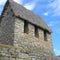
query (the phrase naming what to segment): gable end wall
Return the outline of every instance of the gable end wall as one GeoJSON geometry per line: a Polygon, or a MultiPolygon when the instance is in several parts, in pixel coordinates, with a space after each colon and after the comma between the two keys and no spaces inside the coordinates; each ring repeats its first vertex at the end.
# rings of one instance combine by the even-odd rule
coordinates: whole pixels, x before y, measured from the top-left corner
{"type": "Polygon", "coordinates": [[[8,5],[9,6],[5,6],[5,9],[2,16],[1,22],[1,26],[0,29],[1,27],[0,38],[0,43],[3,44],[13,45],[14,35],[14,24],[15,26],[13,13],[11,10],[10,6],[8,5]]]}

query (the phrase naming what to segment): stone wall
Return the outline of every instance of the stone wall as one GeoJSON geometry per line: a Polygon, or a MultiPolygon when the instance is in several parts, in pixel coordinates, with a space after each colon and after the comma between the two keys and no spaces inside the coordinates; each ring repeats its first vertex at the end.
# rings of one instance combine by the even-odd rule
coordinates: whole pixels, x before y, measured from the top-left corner
{"type": "Polygon", "coordinates": [[[14,35],[14,24],[15,26],[14,19],[13,12],[11,11],[10,6],[6,6],[4,11],[3,12],[2,19],[1,17],[0,30],[0,43],[5,44],[13,45],[14,35]]]}
{"type": "MultiPolygon", "coordinates": [[[[39,30],[39,38],[36,38],[35,36],[35,32],[34,34],[35,30],[35,27],[31,24],[30,23],[28,24],[29,28],[29,33],[28,34],[24,33],[24,21],[20,19],[15,17],[11,17],[11,19],[7,18],[7,16],[5,16],[2,20],[1,25],[2,31],[2,35],[0,37],[0,41],[2,41],[3,41],[3,44],[13,45],[17,47],[24,47],[29,49],[31,53],[34,53],[40,55],[40,54],[42,51],[47,53],[48,50],[49,53],[47,54],[51,53],[52,55],[53,51],[52,45],[51,41],[52,43],[51,36],[50,34],[46,34],[48,35],[48,40],[46,41],[44,41],[44,31],[43,30],[39,28],[38,32],[39,30]],[[43,51],[44,49],[41,48],[45,48],[47,50],[43,51]],[[7,20],[4,20],[5,19],[7,20]]],[[[9,17],[10,17],[10,16],[9,15],[9,17]]],[[[42,54],[43,54],[43,53],[42,52],[42,54]]],[[[2,42],[1,42],[1,43],[2,43],[2,42]]]]}
{"type": "MultiPolygon", "coordinates": [[[[31,45],[31,48],[35,47],[35,49],[38,48],[38,50],[41,44],[43,48],[44,45],[44,48],[47,48],[51,50],[52,52],[53,50],[52,45],[53,47],[52,43],[51,34],[50,35],[47,31],[47,41],[44,40],[44,30],[40,29],[41,28],[38,29],[39,35],[38,39],[36,36],[35,38],[35,29],[34,25],[33,25],[29,23],[28,25],[29,31],[28,35],[27,33],[24,33],[24,21],[18,18],[15,18],[15,23],[14,36],[14,42],[15,40],[14,45],[17,46],[30,47],[31,45]]],[[[33,50],[33,49],[32,48],[32,50],[33,50]]]]}
{"type": "Polygon", "coordinates": [[[31,60],[32,59],[28,56],[29,55],[25,53],[27,49],[20,47],[20,48],[12,46],[0,44],[0,60],[29,60],[27,59],[31,60]]]}
{"type": "MultiPolygon", "coordinates": [[[[31,23],[28,24],[29,32],[28,34],[24,33],[24,20],[21,19],[14,16],[13,17],[13,12],[10,7],[9,4],[7,7],[6,5],[2,18],[1,23],[0,27],[1,25],[0,32],[0,43],[11,45],[18,46],[28,47],[33,46],[30,48],[33,48],[34,45],[35,49],[38,47],[39,50],[40,45],[45,46],[45,48],[47,48],[51,50],[54,49],[52,47],[52,43],[51,34],[48,34],[47,32],[47,39],[48,37],[47,41],[44,41],[44,30],[40,29],[41,28],[38,29],[39,33],[39,38],[36,38],[35,35],[35,29],[34,25],[30,24],[31,23]]],[[[32,49],[32,50],[33,50],[34,49],[32,49]]]]}
{"type": "MultiPolygon", "coordinates": [[[[15,22],[14,35],[14,45],[17,46],[18,46],[18,43],[20,44],[22,43],[19,43],[19,41],[22,41],[21,38],[22,40],[21,36],[23,36],[24,30],[24,21],[20,20],[16,18],[15,17],[15,22]]],[[[23,43],[24,43],[24,42],[23,41],[23,43]]]]}
{"type": "Polygon", "coordinates": [[[18,47],[6,45],[0,44],[0,60],[59,60],[59,58],[51,54],[51,56],[49,52],[47,52],[47,50],[43,48],[39,49],[41,50],[40,54],[32,53],[29,52],[29,53],[26,52],[30,50],[22,47],[18,47]],[[46,50],[46,51],[45,52],[45,50],[46,50]],[[43,51],[44,51],[44,52],[43,53],[43,51]]]}
{"type": "Polygon", "coordinates": [[[3,14],[1,23],[0,27],[1,25],[0,30],[0,43],[4,44],[8,44],[4,47],[3,45],[1,46],[0,47],[0,59],[3,60],[49,60],[47,59],[51,60],[55,60],[57,58],[54,56],[52,44],[51,33],[50,35],[47,31],[47,41],[44,40],[44,30],[43,30],[40,28],[38,28],[39,35],[38,39],[36,36],[35,38],[35,29],[34,25],[30,23],[28,25],[29,31],[28,35],[27,33],[24,33],[24,20],[20,19],[22,18],[17,18],[17,17],[13,15],[13,12],[10,8],[10,6],[6,6],[6,9],[3,14]],[[13,48],[12,46],[8,46],[8,45],[11,45],[16,46],[13,48]],[[21,47],[24,49],[21,50],[20,46],[21,47]],[[20,48],[14,48],[17,47],[18,47],[20,48]]]}

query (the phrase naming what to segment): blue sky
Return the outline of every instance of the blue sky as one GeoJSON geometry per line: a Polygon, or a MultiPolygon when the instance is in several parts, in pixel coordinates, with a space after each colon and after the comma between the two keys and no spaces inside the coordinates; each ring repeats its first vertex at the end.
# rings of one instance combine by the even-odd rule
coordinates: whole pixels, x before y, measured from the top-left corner
{"type": "MultiPolygon", "coordinates": [[[[47,0],[49,1],[45,0],[13,0],[16,2],[22,5],[26,8],[30,10],[43,18],[48,25],[52,30],[53,31],[52,35],[52,39],[54,50],[56,54],[56,55],[60,55],[60,0],[47,0]]],[[[0,0],[0,15],[1,13],[1,12],[6,1],[7,0],[0,0]]]]}

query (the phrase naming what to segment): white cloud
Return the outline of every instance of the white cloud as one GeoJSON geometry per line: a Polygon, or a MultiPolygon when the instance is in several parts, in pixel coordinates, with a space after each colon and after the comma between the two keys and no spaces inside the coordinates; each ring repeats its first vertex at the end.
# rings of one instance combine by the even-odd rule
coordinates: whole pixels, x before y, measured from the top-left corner
{"type": "Polygon", "coordinates": [[[7,0],[0,0],[0,5],[4,5],[7,0]]]}
{"type": "Polygon", "coordinates": [[[57,23],[53,22],[51,22],[48,24],[50,27],[55,25],[57,23]]]}
{"type": "Polygon", "coordinates": [[[60,0],[55,0],[49,4],[48,3],[48,7],[51,11],[53,15],[54,16],[60,15],[60,0]],[[52,9],[53,10],[51,10],[51,9],[52,9]]]}
{"type": "MultiPolygon", "coordinates": [[[[36,4],[39,0],[33,0],[32,2],[28,3],[27,3],[23,5],[24,7],[30,10],[33,10],[35,8],[36,4]]],[[[20,4],[23,4],[23,1],[25,0],[13,0],[16,2],[20,4]]],[[[4,5],[7,0],[0,0],[0,5],[4,5]]]]}
{"type": "MultiPolygon", "coordinates": [[[[32,2],[24,4],[23,3],[24,0],[13,0],[16,2],[20,4],[23,4],[24,7],[30,10],[33,10],[35,8],[36,4],[39,0],[33,0],[32,2]]],[[[4,5],[7,0],[0,0],[0,5],[4,5]]]]}
{"type": "Polygon", "coordinates": [[[60,51],[56,49],[54,49],[54,51],[56,55],[60,55],[60,51]]]}
{"type": "Polygon", "coordinates": [[[30,10],[33,10],[35,7],[38,1],[39,0],[35,0],[29,3],[27,3],[23,6],[26,8],[30,10]]]}
{"type": "Polygon", "coordinates": [[[48,16],[48,14],[50,13],[46,12],[42,15],[48,16]]]}
{"type": "Polygon", "coordinates": [[[24,5],[24,7],[30,10],[33,10],[35,6],[35,4],[29,3],[28,3],[24,5]]]}
{"type": "Polygon", "coordinates": [[[59,21],[53,21],[49,22],[48,26],[53,27],[59,23],[59,21]]]}
{"type": "MultiPolygon", "coordinates": [[[[4,5],[7,0],[0,0],[0,5],[4,5]]],[[[24,3],[23,2],[23,0],[13,0],[16,2],[20,4],[24,3]]]]}
{"type": "Polygon", "coordinates": [[[23,4],[23,0],[13,0],[16,2],[20,4],[23,4]]]}

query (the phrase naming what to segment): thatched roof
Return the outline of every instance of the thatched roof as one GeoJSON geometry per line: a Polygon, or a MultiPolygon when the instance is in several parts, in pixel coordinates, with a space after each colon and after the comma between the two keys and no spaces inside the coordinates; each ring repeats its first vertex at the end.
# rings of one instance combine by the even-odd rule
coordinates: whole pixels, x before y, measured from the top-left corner
{"type": "Polygon", "coordinates": [[[15,15],[16,16],[17,16],[24,19],[33,24],[47,31],[51,33],[51,31],[47,25],[42,18],[35,14],[29,10],[28,10],[22,6],[12,0],[8,0],[7,2],[8,2],[11,7],[11,8],[13,11],[15,15]]]}

